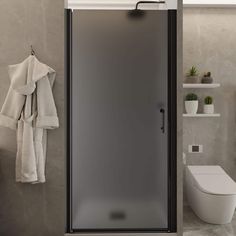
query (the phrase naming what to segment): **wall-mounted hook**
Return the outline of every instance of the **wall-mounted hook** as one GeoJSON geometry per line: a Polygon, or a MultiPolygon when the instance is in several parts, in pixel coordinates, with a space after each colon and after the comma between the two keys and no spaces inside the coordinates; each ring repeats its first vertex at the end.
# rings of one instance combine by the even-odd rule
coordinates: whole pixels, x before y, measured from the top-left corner
{"type": "Polygon", "coordinates": [[[32,45],[30,46],[31,48],[31,55],[35,55],[35,52],[32,45]]]}

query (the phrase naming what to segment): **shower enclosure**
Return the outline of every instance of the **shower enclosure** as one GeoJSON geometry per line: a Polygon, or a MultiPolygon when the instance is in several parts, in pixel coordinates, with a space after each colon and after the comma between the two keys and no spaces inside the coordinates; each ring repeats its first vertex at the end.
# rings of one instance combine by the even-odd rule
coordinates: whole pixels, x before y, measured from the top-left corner
{"type": "Polygon", "coordinates": [[[177,1],[167,1],[120,5],[91,4],[86,6],[82,4],[69,4],[65,12],[66,16],[66,29],[67,51],[66,63],[67,107],[67,233],[162,232],[176,232],[176,7],[177,1]]]}

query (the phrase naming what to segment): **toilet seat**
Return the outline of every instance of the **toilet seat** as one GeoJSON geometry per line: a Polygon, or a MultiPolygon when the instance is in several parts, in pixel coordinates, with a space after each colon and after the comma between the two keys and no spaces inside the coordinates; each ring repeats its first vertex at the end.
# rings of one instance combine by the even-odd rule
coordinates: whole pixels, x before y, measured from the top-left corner
{"type": "Polygon", "coordinates": [[[205,193],[219,195],[236,195],[236,184],[227,174],[220,166],[188,166],[188,169],[191,174],[193,181],[194,186],[205,193]]]}

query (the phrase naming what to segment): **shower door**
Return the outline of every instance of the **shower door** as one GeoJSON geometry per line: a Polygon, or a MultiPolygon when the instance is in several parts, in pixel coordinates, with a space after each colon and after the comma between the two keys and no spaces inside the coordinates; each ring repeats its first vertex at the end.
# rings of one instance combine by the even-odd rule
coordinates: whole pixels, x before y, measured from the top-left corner
{"type": "Polygon", "coordinates": [[[90,232],[125,231],[130,232],[139,231],[175,231],[175,151],[174,147],[175,133],[175,68],[176,60],[172,41],[175,40],[175,27],[171,25],[176,14],[165,11],[147,10],[142,17],[132,17],[127,10],[75,10],[67,14],[70,20],[70,30],[71,74],[68,89],[69,149],[68,155],[70,156],[69,171],[70,176],[69,181],[69,227],[71,232],[90,232]]]}

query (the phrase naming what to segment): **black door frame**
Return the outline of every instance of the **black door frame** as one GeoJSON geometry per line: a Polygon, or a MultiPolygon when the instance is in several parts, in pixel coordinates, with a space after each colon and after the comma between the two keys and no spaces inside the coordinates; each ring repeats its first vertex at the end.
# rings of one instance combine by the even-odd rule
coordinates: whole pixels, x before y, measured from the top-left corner
{"type": "Polygon", "coordinates": [[[71,119],[72,115],[71,103],[72,91],[71,87],[72,81],[72,17],[73,13],[71,9],[65,9],[65,99],[66,121],[66,164],[66,227],[65,229],[66,233],[122,233],[120,232],[129,233],[162,233],[166,232],[171,233],[177,231],[177,10],[168,10],[168,122],[169,126],[168,131],[168,229],[133,229],[129,230],[125,229],[113,229],[91,230],[87,231],[77,230],[72,228],[72,213],[71,208],[72,204],[72,191],[71,164],[72,159],[71,152],[72,148],[71,135],[72,125],[71,119]]]}

